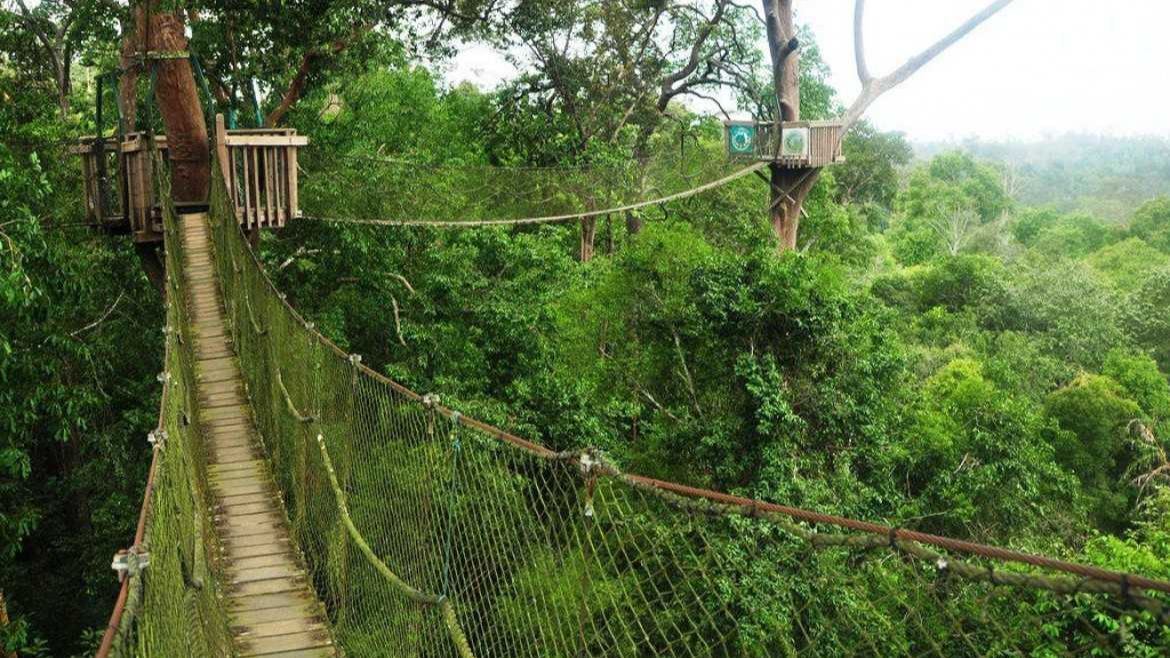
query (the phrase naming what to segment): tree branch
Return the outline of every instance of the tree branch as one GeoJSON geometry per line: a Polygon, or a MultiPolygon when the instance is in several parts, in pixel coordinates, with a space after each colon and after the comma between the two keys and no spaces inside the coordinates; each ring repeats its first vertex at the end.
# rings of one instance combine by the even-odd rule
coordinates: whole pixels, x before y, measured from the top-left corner
{"type": "Polygon", "coordinates": [[[910,58],[902,65],[891,73],[878,78],[868,77],[869,73],[865,64],[863,30],[864,0],[856,0],[854,21],[855,37],[855,54],[857,58],[858,74],[862,81],[862,90],[844,115],[841,136],[854,125],[868,107],[880,96],[903,82],[936,57],[1007,6],[1011,4],[1012,0],[996,0],[952,31],[916,55],[910,58]]]}
{"type": "Polygon", "coordinates": [[[865,0],[856,0],[854,16],[854,44],[856,68],[858,77],[863,85],[869,83],[872,79],[867,63],[866,54],[864,43],[864,16],[865,0]]]}

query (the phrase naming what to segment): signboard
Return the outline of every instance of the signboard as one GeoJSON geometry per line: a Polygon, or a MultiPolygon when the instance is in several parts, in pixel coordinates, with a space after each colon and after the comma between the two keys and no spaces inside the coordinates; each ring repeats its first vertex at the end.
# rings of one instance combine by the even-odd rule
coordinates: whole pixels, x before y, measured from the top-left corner
{"type": "Polygon", "coordinates": [[[727,127],[727,146],[729,155],[736,156],[750,156],[755,152],[756,136],[756,127],[752,124],[729,124],[727,127]]]}
{"type": "Polygon", "coordinates": [[[781,156],[787,158],[792,158],[807,159],[810,154],[810,141],[809,128],[805,127],[791,127],[783,129],[782,136],[781,156]]]}

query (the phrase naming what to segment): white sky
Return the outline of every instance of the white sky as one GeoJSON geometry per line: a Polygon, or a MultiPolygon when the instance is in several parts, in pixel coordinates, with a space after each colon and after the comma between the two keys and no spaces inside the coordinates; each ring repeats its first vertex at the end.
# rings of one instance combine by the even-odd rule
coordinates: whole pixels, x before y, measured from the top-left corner
{"type": "MultiPolygon", "coordinates": [[[[915,142],[971,136],[1026,139],[1068,132],[1116,134],[1156,134],[1170,137],[1170,0],[1017,0],[872,106],[866,116],[881,129],[905,131],[915,142]]],[[[990,0],[870,0],[867,6],[866,33],[869,67],[875,75],[884,74],[983,7],[990,0]]],[[[859,88],[854,69],[852,38],[852,0],[797,0],[798,21],[811,27],[833,73],[832,81],[844,102],[851,100],[859,88]]],[[[469,81],[488,89],[515,71],[499,54],[477,45],[458,56],[447,78],[452,82],[469,81]]]]}

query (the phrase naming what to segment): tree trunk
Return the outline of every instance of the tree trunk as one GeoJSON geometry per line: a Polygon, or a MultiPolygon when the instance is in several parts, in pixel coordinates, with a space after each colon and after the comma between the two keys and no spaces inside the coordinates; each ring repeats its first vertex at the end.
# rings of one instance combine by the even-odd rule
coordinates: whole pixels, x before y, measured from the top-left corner
{"type": "Polygon", "coordinates": [[[592,260],[594,253],[594,249],[596,229],[596,217],[587,217],[581,219],[580,242],[580,258],[581,262],[588,262],[592,260]]]}
{"type": "MultiPolygon", "coordinates": [[[[799,50],[790,45],[796,34],[792,10],[792,0],[763,0],[767,37],[773,72],[773,81],[777,99],[775,121],[798,121],[800,117],[799,50]]],[[[791,169],[772,164],[771,168],[769,213],[778,251],[782,252],[796,248],[803,203],[819,175],[818,171],[806,168],[791,169]]]]}
{"type": "Polygon", "coordinates": [[[158,243],[136,243],[135,247],[143,269],[152,285],[165,300],[166,296],[166,274],[164,258],[158,247],[158,243]]]}
{"type": "MultiPolygon", "coordinates": [[[[172,196],[174,201],[202,203],[206,201],[210,183],[210,154],[207,128],[190,61],[186,59],[162,59],[152,63],[156,68],[156,99],[167,136],[168,153],[172,171],[172,196]]],[[[181,11],[157,12],[151,14],[148,33],[150,50],[157,52],[185,52],[189,45],[184,32],[184,18],[181,11]]],[[[151,0],[156,10],[160,0],[151,0]]]]}
{"type": "Polygon", "coordinates": [[[206,201],[210,180],[210,155],[207,129],[196,83],[189,60],[184,58],[150,60],[145,57],[147,51],[158,53],[177,53],[187,51],[188,43],[184,31],[184,17],[181,11],[160,11],[161,0],[148,0],[136,3],[130,17],[123,25],[123,40],[120,58],[124,73],[120,81],[119,100],[127,131],[133,131],[136,126],[136,93],[138,76],[155,68],[155,102],[159,109],[166,134],[172,174],[172,196],[175,201],[201,203],[206,201]]]}
{"type": "Polygon", "coordinates": [[[770,217],[779,252],[796,249],[803,204],[819,176],[819,169],[805,168],[786,168],[772,164],[770,177],[771,193],[770,217]]]}
{"type": "Polygon", "coordinates": [[[144,5],[139,4],[124,19],[121,26],[123,36],[119,60],[120,67],[123,72],[119,79],[118,101],[124,128],[128,133],[137,130],[137,88],[139,72],[135,57],[139,51],[145,29],[144,5]]]}

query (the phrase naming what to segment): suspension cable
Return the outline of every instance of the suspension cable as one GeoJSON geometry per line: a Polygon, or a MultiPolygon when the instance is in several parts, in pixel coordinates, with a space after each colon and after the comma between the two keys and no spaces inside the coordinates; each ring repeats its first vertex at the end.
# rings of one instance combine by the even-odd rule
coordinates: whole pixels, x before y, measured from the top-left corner
{"type": "Polygon", "coordinates": [[[756,163],[724,177],[684,191],[648,200],[605,209],[566,214],[530,217],[514,219],[461,220],[440,220],[436,221],[409,219],[402,220],[323,217],[306,216],[301,218],[319,222],[387,226],[426,226],[438,228],[467,228],[489,226],[529,225],[536,224],[559,223],[616,213],[626,212],[688,198],[725,185],[768,166],[768,163],[756,163]]]}

